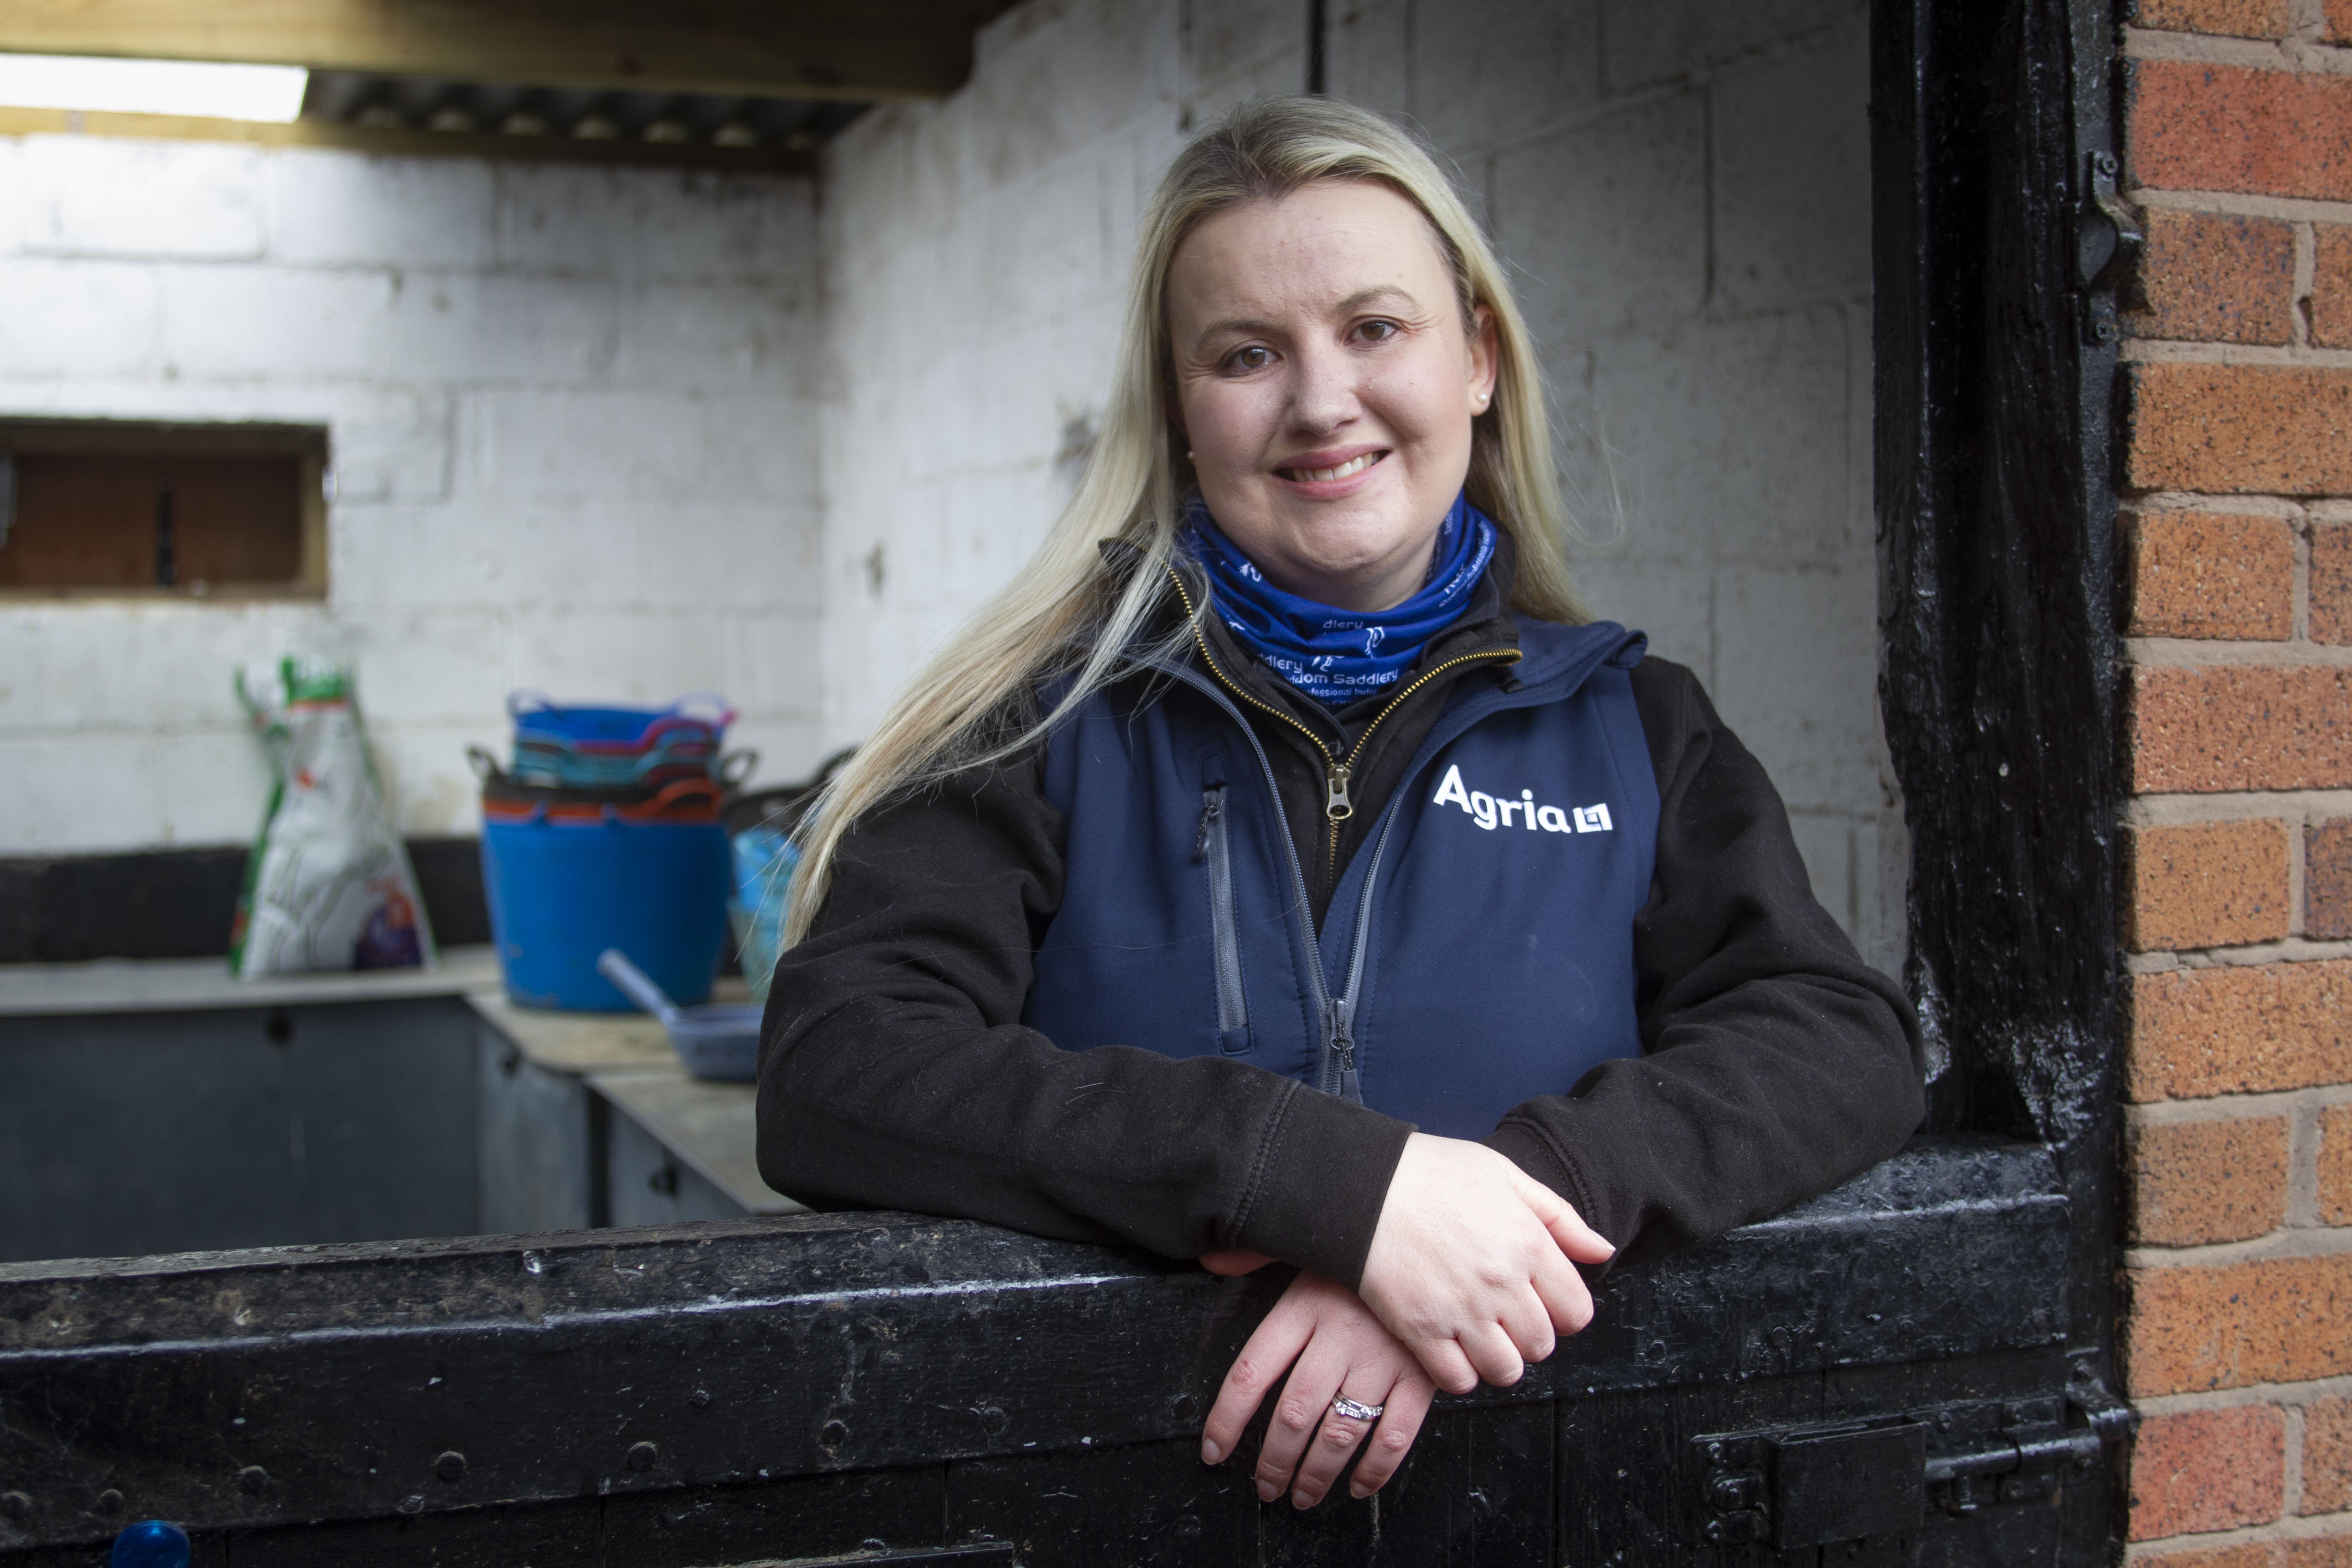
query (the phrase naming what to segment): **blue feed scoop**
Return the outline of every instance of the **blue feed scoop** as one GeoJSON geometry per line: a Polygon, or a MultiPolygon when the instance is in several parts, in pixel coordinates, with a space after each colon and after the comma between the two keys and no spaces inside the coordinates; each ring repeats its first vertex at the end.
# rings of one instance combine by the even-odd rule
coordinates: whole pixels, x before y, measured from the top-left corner
{"type": "Polygon", "coordinates": [[[116,1536],[109,1559],[110,1568],[188,1568],[193,1552],[188,1536],[176,1526],[165,1521],[151,1520],[129,1526],[116,1536]]]}
{"type": "Polygon", "coordinates": [[[596,970],[642,1009],[660,1020],[689,1074],[700,1079],[727,1081],[752,1081],[755,1078],[762,1007],[749,1004],[711,1004],[679,1009],[661,988],[617,949],[605,949],[596,961],[596,970]]]}

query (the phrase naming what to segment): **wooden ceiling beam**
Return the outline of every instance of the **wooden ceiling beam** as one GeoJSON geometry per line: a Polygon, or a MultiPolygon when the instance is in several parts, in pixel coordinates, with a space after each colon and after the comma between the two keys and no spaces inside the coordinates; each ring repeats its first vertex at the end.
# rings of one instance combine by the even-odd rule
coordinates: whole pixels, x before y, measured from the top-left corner
{"type": "Polygon", "coordinates": [[[975,28],[1006,8],[1011,0],[7,0],[0,7],[0,51],[232,61],[541,86],[866,101],[936,98],[959,89],[970,75],[975,28]]]}

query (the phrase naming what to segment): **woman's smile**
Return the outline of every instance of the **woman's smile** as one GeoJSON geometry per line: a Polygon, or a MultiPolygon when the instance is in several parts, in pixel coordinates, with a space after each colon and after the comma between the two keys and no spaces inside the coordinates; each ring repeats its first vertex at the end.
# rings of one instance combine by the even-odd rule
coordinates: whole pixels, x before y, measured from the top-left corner
{"type": "Polygon", "coordinates": [[[1389,455],[1387,448],[1374,447],[1304,454],[1275,468],[1276,475],[1303,498],[1319,500],[1334,500],[1355,492],[1360,486],[1351,482],[1367,474],[1389,455]]]}

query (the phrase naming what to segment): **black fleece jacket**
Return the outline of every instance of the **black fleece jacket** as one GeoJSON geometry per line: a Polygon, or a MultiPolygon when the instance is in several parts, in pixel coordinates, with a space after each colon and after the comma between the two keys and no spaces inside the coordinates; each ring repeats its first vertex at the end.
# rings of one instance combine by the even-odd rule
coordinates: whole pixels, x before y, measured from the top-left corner
{"type": "MultiPolygon", "coordinates": [[[[1127,1046],[1066,1053],[1021,1022],[1035,949],[1062,897],[1066,836],[1059,814],[1044,797],[1041,746],[873,812],[844,841],[810,937],[778,964],[765,1018],[759,1076],[758,1161],[769,1184],[817,1208],[884,1207],[969,1217],[1068,1239],[1126,1240],[1174,1258],[1242,1246],[1356,1285],[1410,1125],[1244,1063],[1220,1058],[1177,1059],[1127,1046]]],[[[1833,1186],[1896,1150],[1922,1115],[1915,1018],[1898,986],[1866,965],[1813,897],[1778,794],[1685,668],[1651,658],[1632,679],[1662,802],[1654,886],[1634,930],[1643,1057],[1605,1062],[1568,1089],[1516,1107],[1485,1141],[1563,1196],[1629,1260],[1687,1247],[1833,1186]]],[[[1439,668],[1464,653],[1517,644],[1505,551],[1462,620],[1434,639],[1398,689],[1437,670],[1401,702],[1382,693],[1334,714],[1245,656],[1210,618],[1203,629],[1219,674],[1280,714],[1246,707],[1272,757],[1320,921],[1329,891],[1458,680],[1512,680],[1507,665],[1487,658],[1439,668]],[[1332,859],[1324,813],[1324,749],[1343,756],[1360,740],[1351,788],[1357,809],[1332,859]]]]}

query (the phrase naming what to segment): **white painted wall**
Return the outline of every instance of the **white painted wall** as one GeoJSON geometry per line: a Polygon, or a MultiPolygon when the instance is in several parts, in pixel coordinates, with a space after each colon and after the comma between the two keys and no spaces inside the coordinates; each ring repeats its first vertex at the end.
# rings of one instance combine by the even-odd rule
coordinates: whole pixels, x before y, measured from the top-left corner
{"type": "Polygon", "coordinates": [[[228,685],[236,662],[308,649],[355,661],[363,705],[404,828],[419,835],[469,832],[477,820],[466,743],[500,744],[505,692],[530,684],[574,699],[661,700],[693,689],[720,689],[744,710],[740,739],[764,751],[770,777],[802,772],[816,753],[818,603],[814,184],[804,181],[54,136],[0,142],[0,415],[288,421],[328,427],[336,483],[325,604],[0,603],[0,856],[236,842],[252,835],[266,797],[266,770],[228,685]]]}
{"type": "MultiPolygon", "coordinates": [[[[1513,267],[1556,387],[1567,469],[1593,543],[1578,550],[1580,577],[1599,612],[1650,631],[1656,651],[1694,666],[1787,795],[1818,892],[1876,963],[1900,966],[1904,850],[1875,717],[1874,575],[1870,505],[1866,5],[1857,0],[1331,0],[1327,68],[1330,90],[1415,122],[1452,160],[1513,267]]],[[[1305,6],[1191,0],[1031,0],[982,31],[974,81],[950,101],[869,114],[827,154],[823,241],[826,321],[825,732],[854,740],[926,649],[1018,568],[1068,493],[1070,441],[1103,407],[1133,226],[1153,181],[1190,126],[1240,98],[1303,86],[1305,6]]]]}

